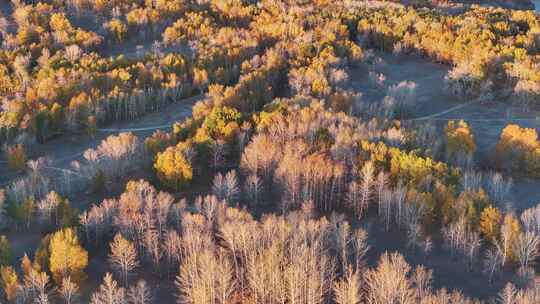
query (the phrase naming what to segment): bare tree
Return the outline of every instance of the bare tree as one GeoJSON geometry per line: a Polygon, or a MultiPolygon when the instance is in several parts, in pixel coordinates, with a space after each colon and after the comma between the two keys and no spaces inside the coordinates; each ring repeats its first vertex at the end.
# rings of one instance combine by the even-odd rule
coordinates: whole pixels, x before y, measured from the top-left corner
{"type": "Polygon", "coordinates": [[[537,206],[527,209],[522,213],[521,218],[525,230],[529,232],[532,232],[539,236],[540,236],[540,204],[537,205],[537,206]]]}
{"type": "Polygon", "coordinates": [[[464,243],[466,239],[466,222],[464,217],[460,217],[460,219],[446,227],[443,227],[442,232],[446,247],[450,250],[452,256],[454,256],[458,253],[464,253],[464,243]]]}
{"type": "Polygon", "coordinates": [[[293,287],[287,289],[286,296],[289,302],[293,302],[297,299],[301,302],[305,303],[322,304],[332,288],[332,279],[334,272],[333,261],[327,256],[320,253],[319,243],[318,242],[311,246],[307,246],[301,243],[289,247],[289,262],[286,267],[284,273],[284,278],[286,286],[293,287]]]}
{"type": "Polygon", "coordinates": [[[360,188],[360,197],[359,206],[357,210],[357,215],[359,218],[368,210],[370,199],[371,201],[372,192],[374,185],[374,164],[370,161],[364,164],[360,173],[361,177],[360,188]]]}
{"type": "Polygon", "coordinates": [[[50,303],[48,294],[39,294],[37,298],[36,298],[34,303],[39,304],[48,304],[50,303]]]}
{"type": "Polygon", "coordinates": [[[199,196],[195,199],[195,204],[205,218],[208,229],[212,230],[218,228],[218,222],[222,219],[222,215],[226,207],[226,201],[219,201],[216,196],[212,195],[213,196],[206,196],[203,198],[199,196]]]}
{"type": "Polygon", "coordinates": [[[125,286],[127,286],[128,282],[128,276],[135,268],[139,266],[139,262],[137,256],[137,252],[133,243],[123,238],[121,234],[117,233],[114,238],[112,243],[110,244],[111,250],[109,257],[111,265],[121,276],[125,286]]]}
{"type": "Polygon", "coordinates": [[[157,230],[160,237],[164,231],[166,231],[168,220],[169,215],[171,206],[174,201],[174,197],[168,193],[160,191],[157,195],[156,201],[157,201],[155,208],[155,214],[157,225],[157,230]]]}
{"type": "Polygon", "coordinates": [[[60,287],[59,292],[63,299],[66,304],[70,304],[74,303],[74,302],[78,296],[79,287],[73,282],[69,276],[64,278],[63,279],[62,284],[60,287]]]}
{"type": "Polygon", "coordinates": [[[280,161],[275,173],[274,180],[283,194],[282,201],[282,212],[284,213],[298,206],[302,200],[302,180],[303,174],[306,170],[306,166],[303,163],[303,155],[307,149],[307,145],[302,142],[297,141],[292,143],[290,146],[285,147],[283,158],[280,161]]]}
{"type": "Polygon", "coordinates": [[[219,266],[221,271],[217,277],[217,289],[216,287],[217,295],[217,304],[224,304],[229,303],[231,297],[235,289],[237,282],[235,279],[234,274],[230,266],[231,264],[228,257],[225,254],[223,250],[220,250],[217,255],[217,262],[219,266]]]}
{"type": "Polygon", "coordinates": [[[78,45],[74,44],[75,45],[72,45],[65,47],[65,56],[67,60],[72,62],[78,60],[81,56],[83,51],[82,50],[78,45]]]}
{"type": "Polygon", "coordinates": [[[519,234],[519,235],[513,244],[513,252],[517,257],[519,261],[521,268],[525,269],[529,268],[529,265],[534,263],[540,254],[539,249],[540,240],[538,236],[534,233],[528,231],[519,234]]]}
{"type": "Polygon", "coordinates": [[[334,299],[336,304],[360,304],[361,298],[361,292],[360,279],[358,273],[349,268],[345,272],[344,276],[338,281],[334,283],[333,289],[334,293],[334,299]]]}
{"type": "Polygon", "coordinates": [[[423,204],[414,200],[405,204],[402,219],[405,230],[407,234],[407,249],[412,250],[421,250],[425,257],[427,257],[431,251],[433,245],[430,237],[425,235],[422,229],[421,219],[424,214],[424,210],[423,204]]]}
{"type": "Polygon", "coordinates": [[[465,255],[468,259],[468,266],[470,270],[474,265],[475,260],[477,259],[481,244],[481,240],[480,236],[478,232],[469,230],[466,234],[465,247],[465,255]]]}
{"type": "Polygon", "coordinates": [[[39,272],[33,269],[24,277],[24,286],[27,290],[25,292],[30,298],[34,298],[36,302],[41,303],[48,303],[49,289],[49,276],[44,272],[39,272]]]}
{"type": "Polygon", "coordinates": [[[247,177],[247,178],[244,185],[244,190],[249,201],[248,204],[252,205],[250,204],[258,205],[261,197],[261,193],[263,189],[262,184],[262,182],[258,176],[254,175],[251,175],[247,177]]]}
{"type": "Polygon", "coordinates": [[[130,287],[127,293],[127,303],[132,304],[149,304],[153,302],[152,296],[151,292],[146,283],[144,280],[139,280],[136,285],[130,287]]]}
{"type": "Polygon", "coordinates": [[[421,265],[416,267],[411,279],[413,284],[415,288],[416,294],[417,299],[420,300],[424,298],[432,292],[431,288],[433,276],[433,271],[425,268],[425,267],[421,265]]]}
{"type": "MultiPolygon", "coordinates": [[[[247,266],[247,284],[252,295],[256,303],[268,303],[272,304],[283,303],[286,301],[286,289],[283,278],[282,259],[284,258],[282,250],[283,248],[281,244],[276,244],[267,248],[259,248],[255,253],[254,257],[251,258],[247,266]]],[[[273,242],[275,240],[268,240],[269,242],[273,242]]]]}
{"type": "Polygon", "coordinates": [[[514,233],[515,233],[512,221],[506,219],[511,217],[510,213],[506,215],[500,230],[500,236],[495,245],[500,254],[502,261],[501,260],[502,265],[505,265],[514,240],[514,233]]]}
{"type": "Polygon", "coordinates": [[[254,136],[251,141],[244,150],[241,161],[241,169],[251,175],[256,175],[262,178],[264,184],[268,185],[273,178],[273,174],[277,166],[281,153],[280,149],[275,141],[273,141],[268,135],[260,134],[254,136]]]}
{"type": "Polygon", "coordinates": [[[257,249],[253,233],[256,231],[254,223],[251,219],[232,219],[227,221],[221,226],[219,234],[227,246],[228,250],[233,258],[232,260],[235,272],[235,276],[240,284],[240,288],[243,293],[244,286],[243,286],[245,279],[245,266],[248,262],[250,253],[257,249]]]}
{"type": "Polygon", "coordinates": [[[220,139],[219,139],[215,141],[214,141],[211,148],[212,154],[212,167],[214,168],[214,172],[216,170],[224,165],[225,157],[227,146],[226,142],[220,139]]]}
{"type": "Polygon", "coordinates": [[[79,216],[79,220],[85,233],[87,240],[89,241],[93,238],[96,245],[99,244],[103,235],[111,230],[114,218],[118,210],[118,201],[114,199],[106,199],[98,206],[93,204],[89,211],[84,212],[79,216]]]}
{"type": "Polygon", "coordinates": [[[406,245],[409,250],[415,250],[421,247],[422,243],[422,231],[421,227],[418,223],[417,225],[411,226],[413,225],[407,226],[407,240],[406,245]]]}
{"type": "Polygon", "coordinates": [[[172,205],[171,208],[169,216],[170,216],[170,220],[173,225],[177,229],[181,227],[181,219],[183,214],[184,214],[187,207],[187,202],[186,198],[182,198],[177,202],[172,205]]]}
{"type": "Polygon", "coordinates": [[[498,303],[503,304],[513,304],[517,303],[517,294],[518,292],[513,284],[509,283],[500,291],[498,298],[498,303]]]}
{"type": "Polygon", "coordinates": [[[534,287],[538,285],[536,273],[535,269],[531,267],[519,267],[516,273],[516,276],[514,280],[513,280],[516,285],[522,289],[534,287]]]}
{"type": "Polygon", "coordinates": [[[212,194],[218,198],[219,200],[223,200],[225,196],[226,190],[225,178],[224,177],[221,173],[217,173],[214,177],[212,187],[212,194]]]}
{"type": "Polygon", "coordinates": [[[156,271],[161,275],[161,268],[160,262],[163,256],[162,247],[160,246],[159,237],[158,233],[153,229],[147,229],[144,235],[144,248],[146,257],[150,260],[156,271]]]}
{"type": "Polygon", "coordinates": [[[90,304],[126,304],[125,289],[118,286],[117,282],[113,280],[111,273],[107,273],[104,278],[103,284],[100,286],[98,291],[92,294],[90,304]]]}
{"type": "Polygon", "coordinates": [[[37,207],[39,215],[42,219],[43,220],[49,223],[51,222],[54,212],[58,206],[61,202],[62,199],[56,192],[52,191],[48,193],[46,197],[37,203],[37,207]]]}
{"type": "Polygon", "coordinates": [[[386,304],[391,303],[410,304],[415,303],[415,291],[408,277],[411,269],[409,265],[399,253],[385,253],[381,256],[377,268],[368,270],[365,275],[365,279],[367,291],[367,303],[374,304],[386,304]]]}
{"type": "Polygon", "coordinates": [[[538,285],[531,287],[523,289],[517,289],[512,283],[507,283],[504,289],[500,292],[498,296],[497,303],[502,304],[526,304],[539,303],[540,299],[540,293],[538,289],[538,285]]]}
{"type": "Polygon", "coordinates": [[[398,227],[401,228],[403,220],[403,215],[405,207],[405,201],[407,190],[406,188],[401,181],[400,181],[397,186],[394,190],[395,213],[395,221],[398,227]]]}
{"type": "Polygon", "coordinates": [[[461,182],[464,190],[467,191],[475,192],[479,190],[482,186],[482,174],[483,173],[470,170],[465,172],[464,173],[461,182]]]}
{"type": "Polygon", "coordinates": [[[383,196],[385,191],[387,191],[388,182],[388,178],[386,174],[381,170],[377,176],[376,184],[378,203],[378,213],[379,217],[381,217],[383,212],[383,196]]]}
{"type": "Polygon", "coordinates": [[[8,32],[9,23],[5,17],[1,16],[0,19],[0,33],[1,37],[5,37],[5,36],[8,32]]]}
{"type": "Polygon", "coordinates": [[[353,181],[349,183],[348,188],[345,199],[347,204],[350,208],[352,208],[356,215],[360,217],[361,215],[361,189],[359,183],[355,181],[353,181]]]}
{"type": "Polygon", "coordinates": [[[365,257],[370,248],[370,247],[367,243],[368,234],[366,230],[362,229],[357,229],[354,233],[352,242],[354,259],[355,271],[358,272],[364,268],[365,264],[365,257]]]}
{"type": "Polygon", "coordinates": [[[232,170],[227,173],[225,177],[226,191],[226,195],[225,200],[230,203],[235,203],[238,198],[238,196],[240,193],[239,185],[236,172],[235,170],[232,170]]]}
{"type": "Polygon", "coordinates": [[[385,230],[389,232],[392,221],[392,212],[393,208],[392,204],[393,200],[393,192],[391,189],[387,189],[382,193],[382,197],[380,200],[380,208],[382,212],[382,219],[384,223],[385,230]]]}
{"type": "Polygon", "coordinates": [[[136,162],[133,161],[142,156],[142,146],[137,136],[136,136],[131,133],[121,133],[118,135],[112,135],[102,141],[96,150],[90,149],[84,152],[84,157],[89,165],[82,169],[91,171],[88,176],[91,178],[94,177],[97,170],[100,170],[110,177],[123,177],[126,171],[136,162]]]}
{"type": "Polygon", "coordinates": [[[431,237],[429,236],[427,237],[426,237],[423,243],[423,247],[422,250],[425,257],[426,257],[432,252],[433,248],[433,242],[431,237]]]}
{"type": "Polygon", "coordinates": [[[423,298],[418,302],[421,304],[472,304],[476,302],[469,299],[464,296],[461,292],[456,290],[449,292],[444,288],[439,290],[435,293],[429,294],[423,298]]]}
{"type": "Polygon", "coordinates": [[[415,99],[416,93],[416,83],[411,81],[401,81],[401,82],[388,88],[387,96],[389,99],[394,101],[391,107],[387,107],[386,111],[390,118],[395,116],[393,115],[402,115],[405,110],[412,105],[415,99]]]}
{"type": "Polygon", "coordinates": [[[333,222],[335,227],[333,233],[333,239],[336,241],[334,246],[336,251],[337,251],[337,255],[340,266],[339,268],[341,273],[345,273],[345,272],[350,266],[350,255],[349,244],[353,241],[350,235],[350,225],[346,222],[333,222]]]}
{"type": "Polygon", "coordinates": [[[239,190],[238,183],[235,170],[230,171],[224,176],[219,172],[214,178],[212,190],[214,195],[220,200],[224,200],[232,204],[237,198],[240,191],[239,190]]]}
{"type": "Polygon", "coordinates": [[[494,248],[487,250],[486,255],[484,259],[484,267],[483,269],[488,276],[490,284],[492,282],[495,275],[499,273],[502,267],[503,263],[501,255],[498,249],[494,248]]]}
{"type": "Polygon", "coordinates": [[[181,240],[176,230],[171,229],[164,234],[164,238],[162,246],[165,257],[167,264],[167,270],[169,275],[170,270],[177,268],[180,261],[181,240]]]}
{"type": "Polygon", "coordinates": [[[488,186],[487,188],[491,198],[499,203],[504,203],[508,197],[512,188],[513,182],[511,178],[505,179],[502,174],[497,172],[498,173],[493,173],[490,177],[488,181],[488,186]]]}
{"type": "Polygon", "coordinates": [[[452,255],[459,254],[467,258],[467,264],[469,268],[473,266],[474,262],[478,255],[481,243],[481,239],[479,233],[471,228],[467,223],[466,219],[462,215],[458,220],[447,227],[443,228],[443,236],[445,240],[445,246],[451,250],[452,255]]]}
{"type": "Polygon", "coordinates": [[[226,304],[228,301],[234,289],[234,272],[228,259],[220,255],[216,256],[214,253],[207,249],[207,250],[186,256],[183,260],[180,270],[175,282],[178,289],[178,303],[207,303],[226,304]]]}

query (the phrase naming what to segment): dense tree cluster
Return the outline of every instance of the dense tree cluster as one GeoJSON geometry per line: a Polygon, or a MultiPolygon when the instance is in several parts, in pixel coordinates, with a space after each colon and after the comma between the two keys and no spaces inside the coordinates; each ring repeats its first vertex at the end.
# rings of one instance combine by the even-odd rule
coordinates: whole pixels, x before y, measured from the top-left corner
{"type": "Polygon", "coordinates": [[[449,89],[458,96],[469,98],[474,97],[490,98],[496,90],[511,88],[518,99],[527,102],[535,102],[538,98],[538,63],[537,59],[538,49],[538,41],[536,37],[539,27],[539,18],[531,11],[518,11],[476,6],[457,14],[447,14],[434,9],[419,10],[397,6],[385,6],[364,10],[358,17],[358,31],[364,35],[366,42],[388,51],[395,51],[425,55],[438,62],[451,64],[455,67],[446,75],[449,89]]]}
{"type": "MultiPolygon", "coordinates": [[[[109,259],[111,268],[118,276],[106,275],[103,284],[92,296],[91,303],[107,303],[112,298],[141,299],[142,303],[151,303],[152,294],[144,281],[137,281],[137,269],[141,267],[166,277],[174,276],[179,303],[226,303],[236,298],[262,303],[279,303],[296,299],[311,303],[409,303],[476,303],[456,291],[436,290],[432,287],[432,272],[423,266],[411,267],[399,253],[384,253],[374,267],[366,266],[366,254],[369,249],[366,230],[351,227],[342,215],[333,214],[330,218],[318,217],[312,203],[304,202],[301,210],[290,212],[283,216],[265,215],[259,220],[254,219],[246,210],[230,207],[230,203],[215,196],[198,197],[190,206],[183,200],[176,201],[170,194],[158,191],[145,181],[133,181],[128,184],[124,193],[117,199],[107,199],[80,215],[80,221],[85,245],[90,248],[100,248],[103,241],[111,241],[109,259]]],[[[0,280],[7,299],[70,298],[77,294],[88,256],[71,229],[63,229],[44,239],[34,258],[34,263],[26,255],[21,264],[24,281],[19,281],[17,272],[12,266],[2,266],[0,280]],[[49,272],[59,288],[54,289],[49,281],[49,272]]],[[[481,215],[481,232],[494,236],[486,260],[486,271],[496,274],[502,265],[513,259],[523,267],[529,267],[538,256],[540,212],[538,207],[525,211],[519,220],[508,213],[502,220],[500,215],[487,215],[494,209],[488,206],[481,215]]],[[[455,252],[474,260],[479,249],[474,240],[473,226],[461,221],[442,231],[455,252]]],[[[499,297],[513,297],[515,303],[533,303],[539,299],[534,288],[519,290],[509,284],[501,293],[499,297]]]]}

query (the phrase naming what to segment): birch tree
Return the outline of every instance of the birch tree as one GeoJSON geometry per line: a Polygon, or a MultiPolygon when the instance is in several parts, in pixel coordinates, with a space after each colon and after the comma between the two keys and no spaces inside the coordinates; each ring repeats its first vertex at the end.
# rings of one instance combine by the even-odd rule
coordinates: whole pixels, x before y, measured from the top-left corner
{"type": "Polygon", "coordinates": [[[130,274],[133,270],[139,266],[139,263],[136,249],[132,242],[129,241],[122,237],[121,233],[117,233],[114,238],[110,246],[111,252],[109,256],[109,260],[113,269],[118,272],[122,279],[125,287],[128,283],[128,278],[130,274]]]}
{"type": "Polygon", "coordinates": [[[152,294],[148,286],[144,280],[139,280],[136,285],[130,287],[127,292],[127,303],[132,304],[149,304],[153,302],[152,294]]]}
{"type": "Polygon", "coordinates": [[[113,280],[112,275],[108,272],[105,276],[102,284],[97,291],[92,294],[90,304],[126,304],[125,289],[118,286],[117,282],[113,280]]]}
{"type": "Polygon", "coordinates": [[[371,304],[386,304],[390,303],[409,304],[415,303],[415,291],[408,277],[412,268],[399,253],[383,253],[376,268],[368,270],[365,275],[365,280],[367,291],[367,302],[371,304]]]}
{"type": "Polygon", "coordinates": [[[350,268],[346,270],[344,275],[341,279],[334,283],[333,289],[334,293],[334,299],[336,304],[360,304],[361,298],[361,292],[360,279],[358,273],[350,268]]]}
{"type": "Polygon", "coordinates": [[[61,285],[59,289],[59,292],[62,298],[66,304],[72,304],[77,299],[78,295],[79,287],[73,282],[72,282],[70,277],[65,277],[67,278],[64,278],[61,285]]]}
{"type": "Polygon", "coordinates": [[[520,233],[516,240],[513,244],[513,251],[516,255],[522,269],[526,269],[529,268],[529,265],[533,264],[539,255],[539,249],[540,239],[535,233],[527,232],[520,233]]]}

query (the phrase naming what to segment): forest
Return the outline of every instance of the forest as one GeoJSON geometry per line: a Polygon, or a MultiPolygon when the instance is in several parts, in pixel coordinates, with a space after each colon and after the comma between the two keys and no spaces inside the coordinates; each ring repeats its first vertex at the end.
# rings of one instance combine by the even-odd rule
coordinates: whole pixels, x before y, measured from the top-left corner
{"type": "Polygon", "coordinates": [[[540,16],[526,5],[499,5],[490,2],[327,0],[0,0],[0,303],[189,304],[540,304],[540,86],[540,16]]]}

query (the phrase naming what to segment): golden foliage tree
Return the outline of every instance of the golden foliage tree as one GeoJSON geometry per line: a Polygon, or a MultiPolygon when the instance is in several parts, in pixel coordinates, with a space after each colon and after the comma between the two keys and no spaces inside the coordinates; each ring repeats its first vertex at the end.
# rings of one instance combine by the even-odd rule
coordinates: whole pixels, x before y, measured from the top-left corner
{"type": "Polygon", "coordinates": [[[19,289],[19,285],[18,278],[16,271],[10,266],[2,266],[0,269],[0,283],[3,289],[5,294],[8,301],[15,301],[19,289]]]}
{"type": "Polygon", "coordinates": [[[112,20],[106,24],[106,28],[111,32],[118,41],[122,41],[125,37],[127,33],[128,29],[126,25],[121,20],[117,19],[112,20]]]}
{"type": "Polygon", "coordinates": [[[174,189],[178,190],[183,186],[192,180],[193,173],[191,164],[184,155],[181,147],[176,146],[167,148],[164,152],[158,153],[156,159],[154,166],[159,180],[165,185],[174,189]]]}
{"type": "Polygon", "coordinates": [[[515,170],[523,169],[528,173],[534,175],[540,174],[540,144],[536,130],[531,128],[521,128],[520,126],[513,124],[508,124],[502,131],[499,142],[496,147],[496,151],[497,159],[502,167],[508,167],[515,170]]]}
{"type": "Polygon", "coordinates": [[[501,214],[497,208],[492,206],[487,206],[482,212],[480,218],[480,232],[483,234],[484,238],[492,242],[495,242],[500,232],[501,214]]]}
{"type": "Polygon", "coordinates": [[[49,262],[50,270],[56,283],[61,284],[63,279],[70,276],[73,281],[79,283],[85,278],[84,270],[88,263],[88,252],[81,246],[78,238],[75,232],[72,228],[68,228],[59,231],[53,234],[50,241],[49,248],[50,255],[49,262]]]}

